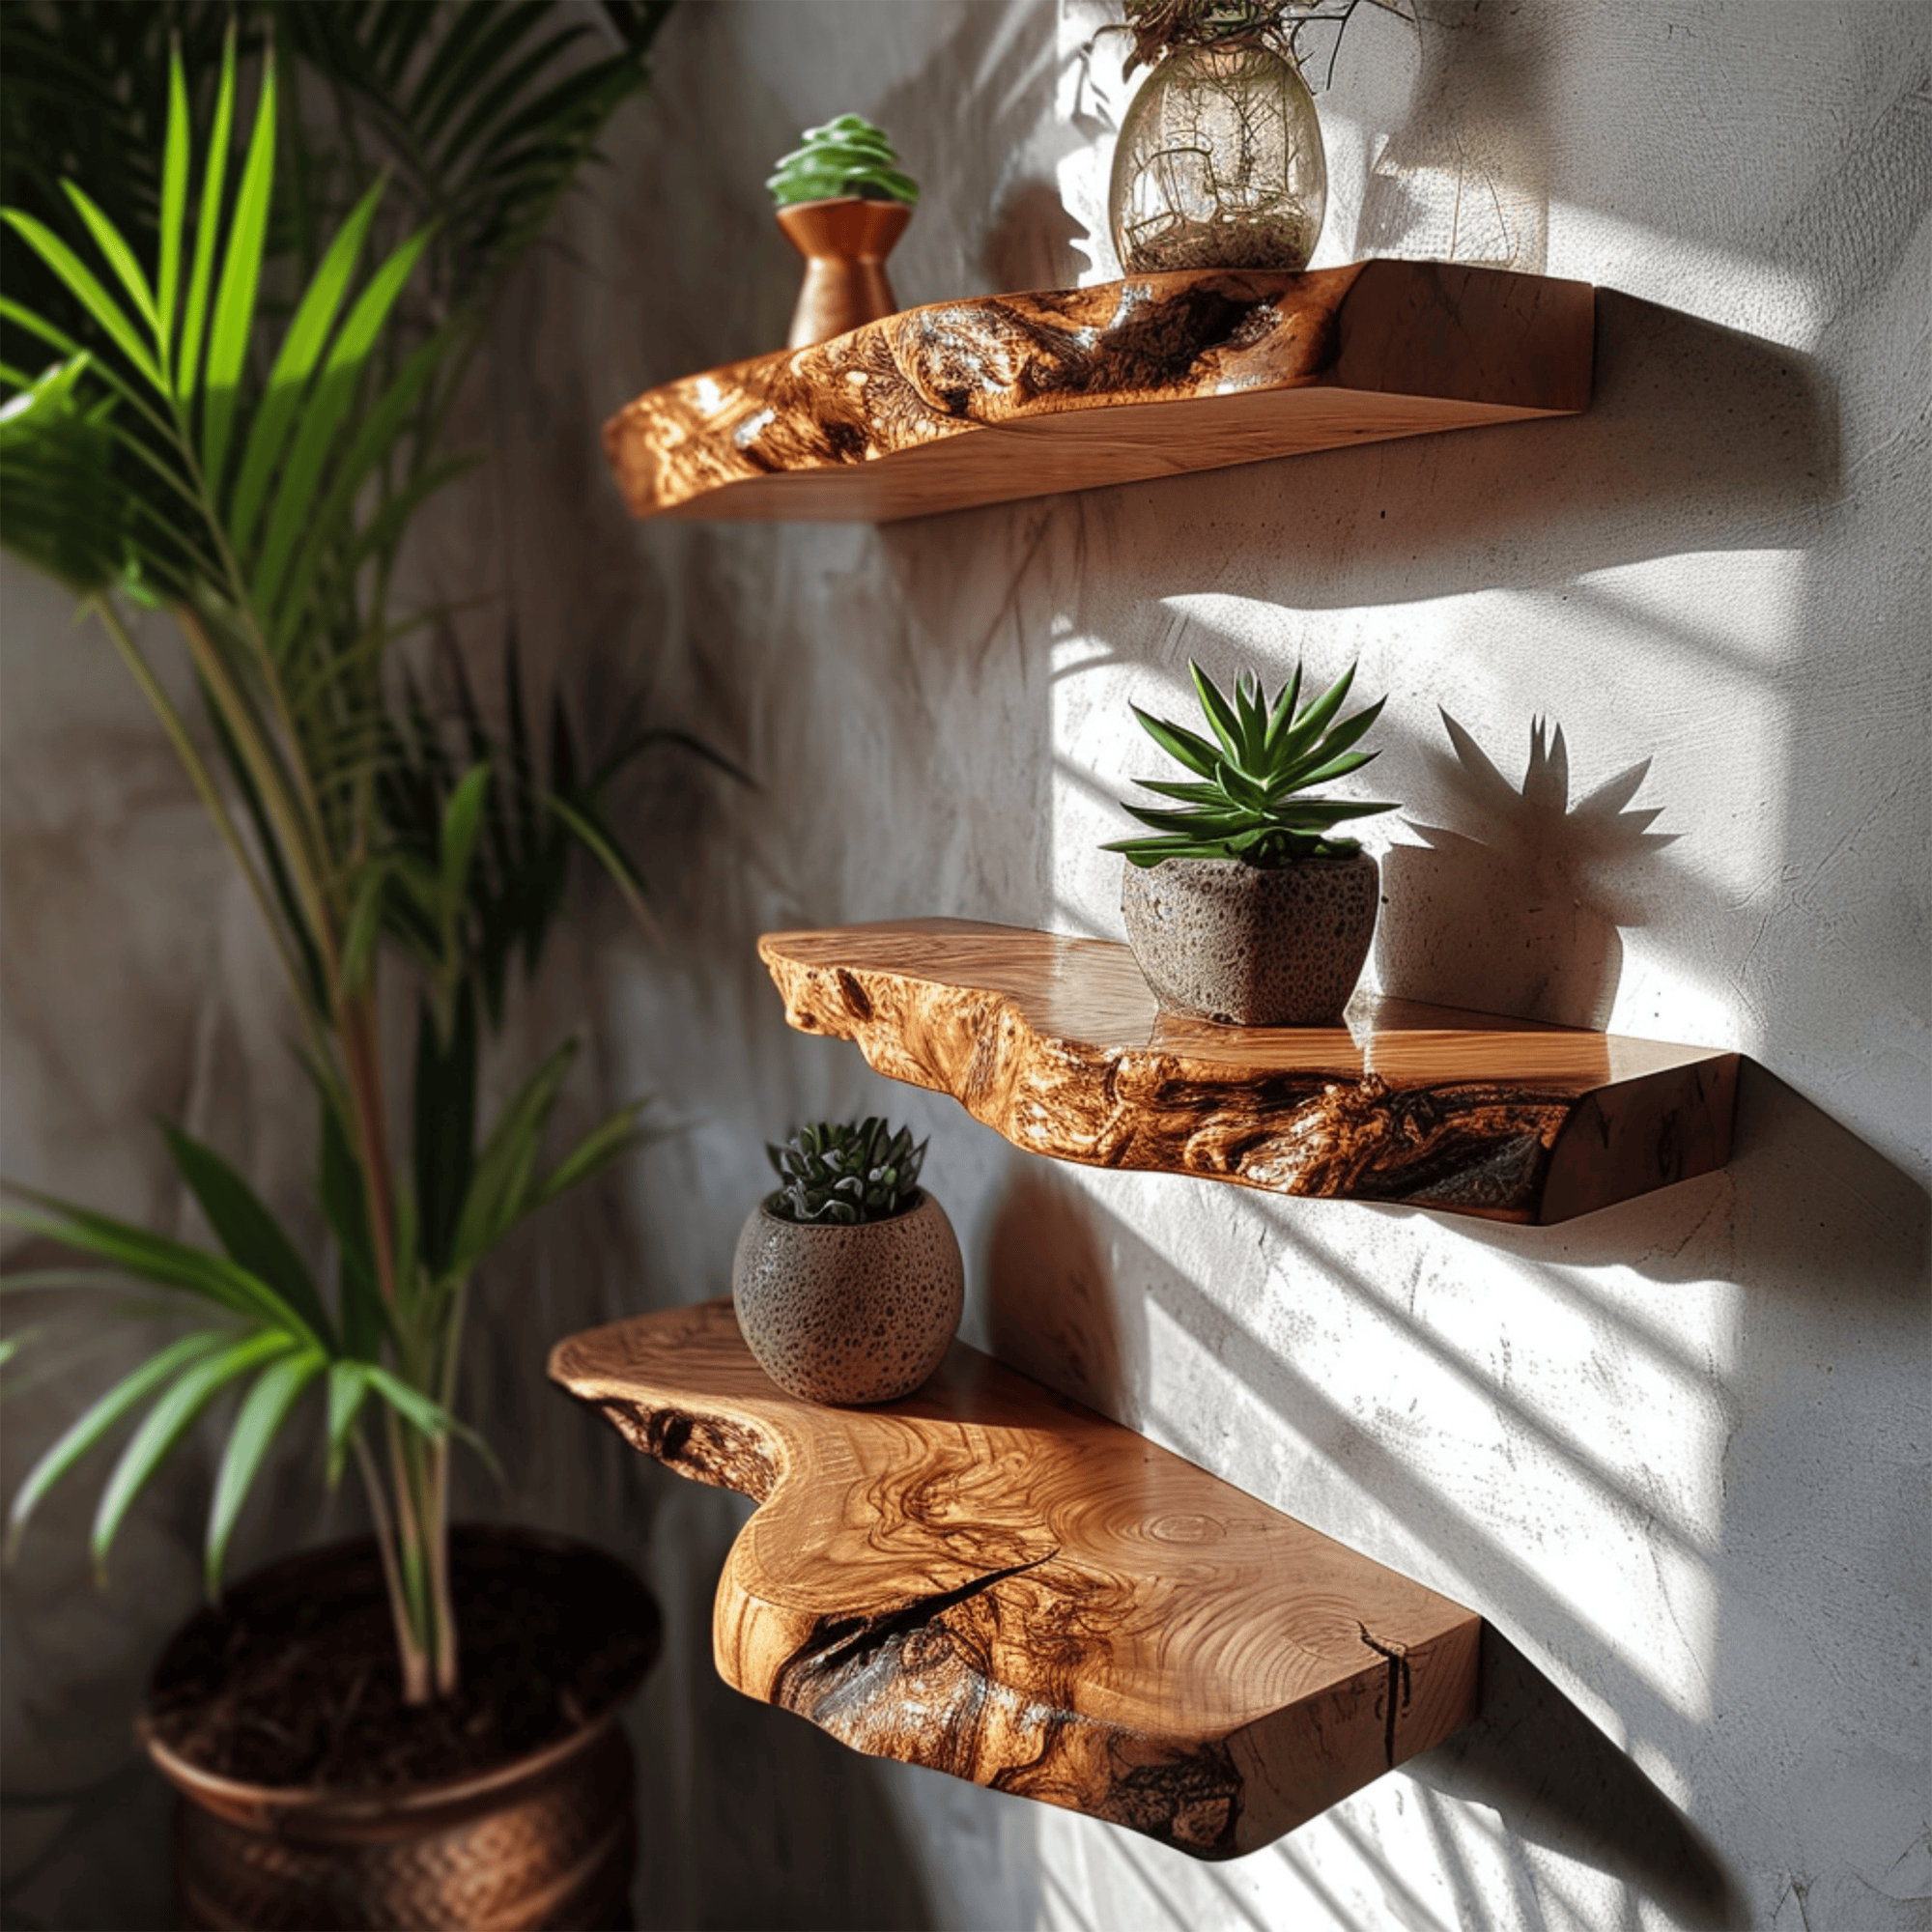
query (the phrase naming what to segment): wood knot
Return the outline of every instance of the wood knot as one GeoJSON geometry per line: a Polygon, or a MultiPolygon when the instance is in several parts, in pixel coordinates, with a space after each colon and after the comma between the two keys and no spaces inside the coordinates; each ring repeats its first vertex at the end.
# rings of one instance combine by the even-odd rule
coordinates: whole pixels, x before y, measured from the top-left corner
{"type": "Polygon", "coordinates": [[[870,998],[863,984],[855,975],[841,966],[836,970],[836,978],[841,1001],[848,1014],[857,1021],[869,1021],[873,1015],[873,1006],[870,998]]]}

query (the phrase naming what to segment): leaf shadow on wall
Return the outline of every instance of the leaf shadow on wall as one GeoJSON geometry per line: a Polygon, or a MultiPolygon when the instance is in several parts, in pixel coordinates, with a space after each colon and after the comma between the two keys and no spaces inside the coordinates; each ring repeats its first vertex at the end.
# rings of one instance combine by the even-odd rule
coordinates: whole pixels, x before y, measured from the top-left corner
{"type": "Polygon", "coordinates": [[[1521,8],[1483,16],[1481,0],[1437,0],[1413,10],[1420,70],[1409,112],[1378,150],[1369,169],[1351,257],[1392,257],[1489,265],[1536,274],[1545,272],[1548,240],[1551,16],[1521,8]]]}
{"type": "MultiPolygon", "coordinates": [[[[1073,1181],[1019,1162],[991,1218],[982,1275],[990,1347],[1007,1362],[1131,1427],[1146,1427],[1149,1307],[1156,1307],[1268,1411],[1290,1423],[1318,1462],[1373,1493],[1378,1508],[1480,1581],[1483,1604],[1499,1604],[1560,1651],[1601,1652],[1601,1635],[1484,1522],[1467,1515],[1297,1366],[1279,1357],[1073,1181]]],[[[1732,1886],[1709,1847],[1659,1787],[1498,1630],[1485,1621],[1483,1714],[1452,1742],[1397,1768],[1453,1801],[1493,1807],[1511,1834],[1594,1867],[1640,1893],[1666,1902],[1685,1923],[1728,1927],[1742,1922],[1732,1886]]],[[[1612,1702],[1644,1724],[1660,1711],[1656,1694],[1638,1674],[1607,1657],[1603,1667],[1612,1702]]],[[[1382,1305],[1370,1285],[1324,1257],[1345,1294],[1382,1305]]],[[[1294,1833],[1272,1849],[1294,1865],[1294,1833]]],[[[1463,1901],[1474,1923],[1485,1908],[1473,1893],[1463,1901]]],[[[1614,1484],[1615,1472],[1597,1469],[1596,1480],[1614,1484]]]]}
{"type": "Polygon", "coordinates": [[[1521,1837],[1549,1851],[1614,1870],[1619,1848],[1629,1861],[1626,1875],[1687,1926],[1730,1927],[1745,1924],[1743,1903],[1707,1842],[1630,1756],[1621,1750],[1501,1633],[1486,1622],[1481,1646],[1482,1711],[1476,1720],[1454,1738],[1408,1763],[1415,1781],[1449,1798],[1490,1806],[1514,1823],[1521,1837]]]}
{"type": "Polygon", "coordinates": [[[1377,963],[1382,991],[1395,996],[1525,1019],[1601,1030],[1608,1023],[1624,953],[1619,930],[1645,921],[1636,871],[1675,839],[1648,829],[1662,809],[1627,810],[1650,771],[1648,758],[1610,779],[1571,807],[1569,756],[1562,726],[1532,722],[1528,766],[1520,788],[1509,783],[1471,735],[1445,710],[1440,714],[1455,755],[1432,747],[1423,755],[1439,799],[1431,814],[1444,823],[1406,822],[1426,843],[1392,847],[1382,861],[1383,912],[1377,934],[1377,963]]]}
{"type": "Polygon", "coordinates": [[[916,221],[900,250],[906,272],[893,277],[902,308],[958,297],[978,270],[998,290],[1071,287],[1082,266],[1071,244],[1087,232],[1067,214],[1052,173],[1055,161],[1086,145],[1089,135],[1048,113],[1059,63],[1053,10],[973,5],[956,11],[957,25],[917,72],[880,97],[875,113],[882,126],[908,134],[900,149],[914,174],[935,182],[943,172],[948,209],[982,212],[979,233],[950,234],[932,214],[916,221]]]}

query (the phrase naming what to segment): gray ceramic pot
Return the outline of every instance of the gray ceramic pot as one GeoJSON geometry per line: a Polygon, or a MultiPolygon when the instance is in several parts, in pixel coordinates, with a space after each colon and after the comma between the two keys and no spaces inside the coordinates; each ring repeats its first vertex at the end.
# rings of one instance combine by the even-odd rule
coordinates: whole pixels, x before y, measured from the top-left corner
{"type": "Polygon", "coordinates": [[[746,1220],[733,1264],[733,1298],[740,1328],[753,1354],[771,1378],[790,1394],[822,1404],[860,1405],[890,1401],[920,1386],[939,1365],[957,1325],[963,1302],[963,1265],[955,1236],[939,1203],[922,1189],[915,1206],[887,1221],[848,1226],[793,1223],[778,1218],[761,1204],[746,1220]]]}
{"type": "Polygon", "coordinates": [[[1362,970],[1373,938],[1378,904],[1378,871],[1374,858],[1359,854],[1344,859],[1307,859],[1268,870],[1223,860],[1171,859],[1151,868],[1123,866],[1122,908],[1128,941],[1145,979],[1164,1009],[1197,1017],[1248,1026],[1338,1025],[1362,970]]]}

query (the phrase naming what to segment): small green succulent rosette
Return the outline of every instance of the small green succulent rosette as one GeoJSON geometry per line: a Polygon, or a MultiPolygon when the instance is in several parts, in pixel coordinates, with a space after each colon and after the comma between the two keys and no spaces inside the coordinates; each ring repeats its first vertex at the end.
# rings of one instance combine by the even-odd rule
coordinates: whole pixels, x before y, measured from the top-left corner
{"type": "Polygon", "coordinates": [[[810,201],[845,196],[917,203],[920,191],[916,183],[901,170],[898,156],[886,132],[857,114],[845,113],[821,126],[804,130],[803,146],[782,157],[766,184],[780,209],[810,201]]]}
{"type": "Polygon", "coordinates": [[[1357,840],[1334,834],[1335,824],[1396,809],[1392,802],[1343,800],[1313,793],[1310,788],[1348,775],[1380,754],[1353,749],[1380,716],[1385,698],[1337,723],[1354,678],[1354,666],[1318,698],[1302,705],[1303,668],[1270,699],[1252,671],[1239,675],[1230,696],[1196,665],[1189,667],[1212,739],[1132,707],[1148,735],[1193,777],[1183,781],[1142,779],[1141,786],[1178,804],[1161,810],[1122,803],[1154,834],[1108,843],[1100,849],[1121,852],[1137,867],[1150,868],[1172,859],[1225,859],[1265,870],[1309,858],[1348,858],[1360,850],[1357,840]]]}
{"type": "Polygon", "coordinates": [[[813,1122],[802,1127],[783,1145],[767,1145],[767,1154],[782,1184],[763,1204],[777,1218],[802,1224],[858,1225],[892,1219],[916,1204],[926,1143],[913,1144],[910,1128],[894,1129],[876,1116],[862,1122],[813,1122]]]}

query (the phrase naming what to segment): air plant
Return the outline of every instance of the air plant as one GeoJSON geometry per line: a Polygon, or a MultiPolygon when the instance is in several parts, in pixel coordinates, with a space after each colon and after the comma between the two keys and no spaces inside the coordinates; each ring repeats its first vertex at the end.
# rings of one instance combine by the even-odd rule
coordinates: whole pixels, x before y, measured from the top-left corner
{"type": "MultiPolygon", "coordinates": [[[[1128,33],[1132,43],[1122,72],[1125,80],[1141,66],[1151,66],[1177,47],[1246,42],[1266,45],[1299,65],[1302,53],[1300,36],[1309,25],[1332,25],[1337,29],[1336,46],[1360,0],[1123,0],[1124,23],[1112,29],[1128,33]]],[[[1376,4],[1413,24],[1412,0],[1373,0],[1376,4]]]]}

